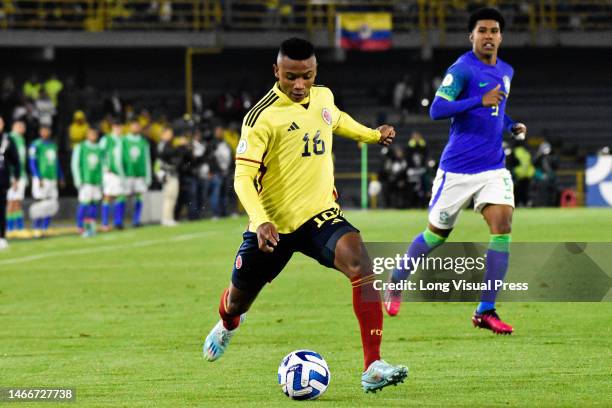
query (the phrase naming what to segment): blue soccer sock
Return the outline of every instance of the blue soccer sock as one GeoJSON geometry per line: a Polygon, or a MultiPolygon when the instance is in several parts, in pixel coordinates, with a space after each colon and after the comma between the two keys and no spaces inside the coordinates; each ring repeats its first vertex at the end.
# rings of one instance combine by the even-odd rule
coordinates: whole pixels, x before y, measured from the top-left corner
{"type": "Polygon", "coordinates": [[[104,200],[102,206],[101,222],[103,226],[108,226],[109,224],[110,210],[110,203],[108,200],[104,200]]]}
{"type": "Polygon", "coordinates": [[[22,211],[21,209],[14,212],[14,223],[15,221],[14,229],[19,230],[24,230],[25,226],[23,210],[22,211]]]}
{"type": "Polygon", "coordinates": [[[87,228],[90,232],[91,233],[95,233],[96,225],[95,227],[97,215],[97,207],[95,203],[91,203],[87,206],[86,217],[87,228]]]}
{"type": "Polygon", "coordinates": [[[88,205],[84,203],[79,203],[78,210],[77,208],[76,220],[77,228],[82,229],[83,229],[84,225],[84,220],[86,217],[87,207],[88,205]]]}
{"type": "Polygon", "coordinates": [[[88,217],[93,220],[95,221],[97,218],[98,209],[96,203],[90,203],[88,207],[88,217]]]}
{"type": "Polygon", "coordinates": [[[114,224],[116,227],[123,226],[123,223],[125,211],[125,197],[121,197],[115,202],[114,207],[114,224]]]}
{"type": "Polygon", "coordinates": [[[15,213],[13,212],[7,212],[6,219],[6,231],[8,232],[13,230],[14,228],[15,230],[15,213]]]}
{"type": "Polygon", "coordinates": [[[42,228],[43,230],[47,230],[49,227],[51,223],[51,217],[46,217],[42,219],[42,228]]]}
{"type": "Polygon", "coordinates": [[[133,225],[140,225],[141,216],[142,212],[143,204],[142,199],[140,194],[139,194],[135,196],[135,204],[133,218],[133,225]]]}
{"type": "Polygon", "coordinates": [[[511,234],[492,234],[490,237],[489,247],[487,251],[487,262],[484,282],[488,282],[492,290],[484,290],[481,295],[481,300],[477,308],[477,313],[482,313],[495,308],[495,303],[498,291],[495,288],[495,281],[503,281],[508,268],[509,258],[509,249],[511,238],[511,234]]]}
{"type": "Polygon", "coordinates": [[[39,218],[37,218],[33,220],[33,228],[36,230],[40,230],[42,229],[43,219],[39,218]]]}
{"type": "MultiPolygon", "coordinates": [[[[416,259],[422,256],[426,256],[431,251],[445,242],[446,238],[432,232],[427,228],[424,232],[416,236],[407,250],[406,255],[411,259],[416,259]]],[[[411,269],[412,264],[409,261],[408,265],[409,267],[405,269],[394,269],[392,279],[394,283],[409,278],[412,272],[411,269]]]]}

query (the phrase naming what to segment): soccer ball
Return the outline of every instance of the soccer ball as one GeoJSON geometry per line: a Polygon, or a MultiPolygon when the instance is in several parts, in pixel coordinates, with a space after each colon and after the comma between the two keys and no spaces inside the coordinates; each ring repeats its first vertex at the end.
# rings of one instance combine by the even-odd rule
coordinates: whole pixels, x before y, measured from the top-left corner
{"type": "Polygon", "coordinates": [[[278,382],[281,386],[284,393],[290,398],[296,400],[308,400],[315,399],[322,395],[328,387],[330,380],[330,373],[326,362],[320,354],[310,350],[298,350],[292,352],[283,358],[278,369],[278,382]]]}

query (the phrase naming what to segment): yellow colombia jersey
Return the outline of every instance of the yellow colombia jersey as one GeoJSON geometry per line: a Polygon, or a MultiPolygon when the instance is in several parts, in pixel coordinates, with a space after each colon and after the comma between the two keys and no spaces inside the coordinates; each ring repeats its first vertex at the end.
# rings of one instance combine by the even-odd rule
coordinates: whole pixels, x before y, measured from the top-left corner
{"type": "MultiPolygon", "coordinates": [[[[337,207],[334,185],[334,166],[332,158],[333,133],[368,143],[378,143],[381,132],[361,125],[335,106],[333,93],[328,88],[316,85],[311,88],[309,98],[301,103],[294,102],[275,85],[247,114],[243,120],[241,137],[236,153],[237,175],[241,166],[257,167],[259,171],[254,181],[258,199],[265,212],[265,220],[274,223],[280,233],[289,233],[294,231],[310,218],[327,209],[337,207]]],[[[251,218],[249,230],[254,232],[261,222],[255,221],[247,203],[243,203],[251,218]]]]}

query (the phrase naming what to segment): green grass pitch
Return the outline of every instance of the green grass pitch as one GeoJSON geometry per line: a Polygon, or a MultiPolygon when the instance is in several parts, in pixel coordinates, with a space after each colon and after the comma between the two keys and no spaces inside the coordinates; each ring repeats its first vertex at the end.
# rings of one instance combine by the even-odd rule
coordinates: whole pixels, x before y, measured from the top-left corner
{"type": "MultiPolygon", "coordinates": [[[[101,235],[91,239],[66,237],[14,244],[0,255],[0,387],[75,387],[78,401],[64,406],[119,407],[286,406],[293,403],[335,407],[546,406],[610,406],[612,399],[612,303],[507,303],[500,305],[500,314],[515,326],[515,334],[503,337],[472,328],[470,320],[475,304],[406,303],[399,318],[385,318],[383,357],[390,362],[407,364],[411,370],[407,382],[374,395],[361,392],[362,356],[358,326],[351,307],[351,287],[343,276],[297,253],[278,279],[263,290],[225,356],[215,364],[204,361],[201,354],[202,340],[217,320],[218,297],[229,280],[234,254],[240,243],[246,218],[183,224],[174,229],[151,227],[101,235]],[[332,379],[327,393],[317,402],[289,402],[276,383],[276,370],[283,355],[299,347],[319,351],[329,363],[332,379]]],[[[612,241],[612,212],[608,210],[518,210],[514,218],[513,241],[612,241]]],[[[425,211],[348,211],[347,218],[362,230],[365,241],[408,241],[426,226],[425,211]]],[[[451,238],[455,241],[488,241],[488,230],[480,217],[466,210],[451,238]]],[[[41,405],[22,403],[20,407],[41,405]]]]}

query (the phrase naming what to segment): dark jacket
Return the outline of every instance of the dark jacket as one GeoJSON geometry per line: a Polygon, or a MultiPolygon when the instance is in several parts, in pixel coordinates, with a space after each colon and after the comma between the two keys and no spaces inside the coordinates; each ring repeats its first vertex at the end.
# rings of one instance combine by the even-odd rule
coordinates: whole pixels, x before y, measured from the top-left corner
{"type": "Polygon", "coordinates": [[[10,185],[10,178],[11,172],[10,167],[12,167],[12,173],[14,177],[18,179],[20,176],[20,170],[18,153],[16,148],[9,137],[5,132],[0,135],[0,189],[6,190],[10,185]]]}
{"type": "Polygon", "coordinates": [[[189,160],[189,153],[184,146],[173,146],[171,142],[161,142],[158,146],[158,157],[161,163],[161,169],[165,171],[172,176],[176,176],[181,172],[182,168],[189,160]]]}

